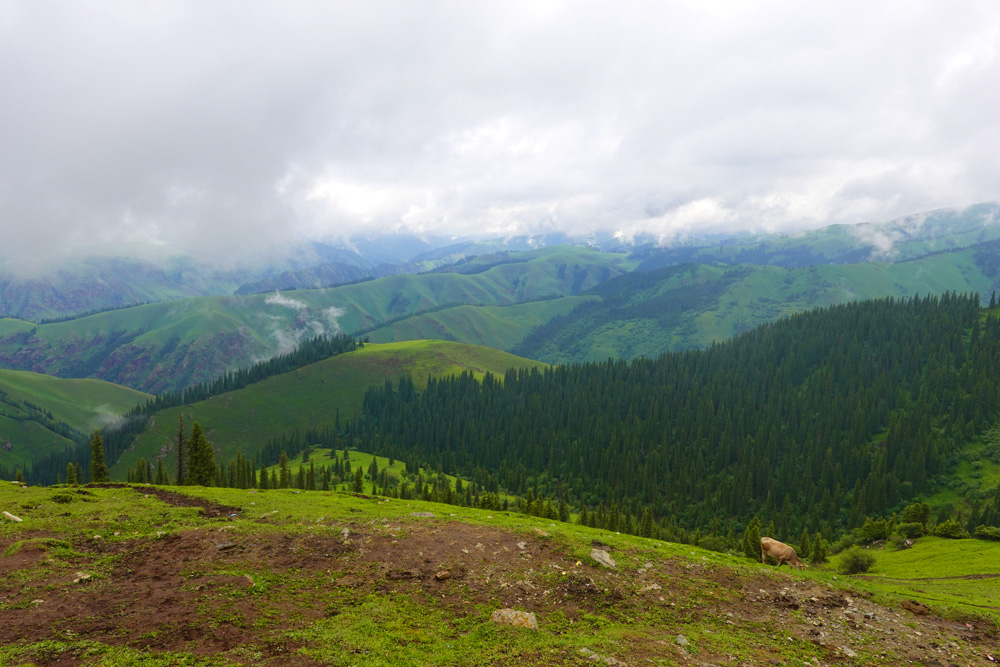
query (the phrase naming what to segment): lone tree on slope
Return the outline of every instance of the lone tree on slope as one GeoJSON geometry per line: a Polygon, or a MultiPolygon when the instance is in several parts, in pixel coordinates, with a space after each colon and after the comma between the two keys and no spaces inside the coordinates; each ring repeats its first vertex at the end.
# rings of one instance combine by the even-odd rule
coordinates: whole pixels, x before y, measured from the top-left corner
{"type": "Polygon", "coordinates": [[[91,442],[92,449],[90,470],[92,483],[106,483],[110,482],[110,473],[105,461],[103,443],[103,439],[99,431],[95,430],[91,442]]]}

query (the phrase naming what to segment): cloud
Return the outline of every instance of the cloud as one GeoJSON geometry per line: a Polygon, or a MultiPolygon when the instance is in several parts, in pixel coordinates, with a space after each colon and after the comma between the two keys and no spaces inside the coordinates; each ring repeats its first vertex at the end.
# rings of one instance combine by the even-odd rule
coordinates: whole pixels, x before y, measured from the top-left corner
{"type": "Polygon", "coordinates": [[[513,2],[195,2],[129,3],[118,0],[106,3],[5,3],[0,6],[0,74],[8,92],[0,109],[0,125],[8,129],[0,156],[0,261],[9,265],[56,264],[93,252],[128,252],[156,258],[184,252],[222,267],[280,252],[302,238],[338,238],[379,231],[498,235],[552,231],[653,233],[666,239],[689,233],[730,229],[792,230],[839,222],[882,221],[923,210],[1000,199],[999,53],[1000,6],[993,3],[842,3],[643,1],[617,3],[513,2]]]}
{"type": "Polygon", "coordinates": [[[268,295],[265,299],[265,303],[271,305],[278,305],[298,311],[305,311],[307,308],[306,304],[301,301],[281,295],[277,290],[274,294],[268,295]]]}
{"type": "Polygon", "coordinates": [[[324,336],[332,336],[342,333],[338,320],[347,310],[334,306],[321,309],[312,308],[302,301],[285,296],[276,291],[265,298],[265,304],[278,306],[296,311],[294,319],[290,325],[287,316],[269,315],[271,322],[271,331],[275,344],[275,355],[291,353],[306,339],[324,336]]]}

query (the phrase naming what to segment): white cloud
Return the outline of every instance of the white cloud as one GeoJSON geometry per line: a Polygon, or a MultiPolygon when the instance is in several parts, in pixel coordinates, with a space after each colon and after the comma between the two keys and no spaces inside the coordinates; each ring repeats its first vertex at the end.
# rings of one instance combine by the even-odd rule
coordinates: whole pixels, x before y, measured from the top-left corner
{"type": "Polygon", "coordinates": [[[219,263],[279,249],[301,237],[345,237],[361,231],[409,229],[424,233],[649,232],[667,238],[705,228],[796,229],[838,222],[880,221],[927,209],[1000,199],[1000,95],[997,44],[1000,8],[996,3],[900,3],[692,2],[313,2],[125,3],[4,3],[0,8],[0,74],[8,92],[0,109],[0,127],[10,128],[0,154],[0,260],[28,264],[123,248],[155,255],[186,251],[219,263]]]}
{"type": "Polygon", "coordinates": [[[300,301],[283,295],[276,291],[274,294],[268,295],[265,299],[265,303],[271,305],[278,305],[298,311],[302,311],[307,309],[306,304],[300,301]]]}

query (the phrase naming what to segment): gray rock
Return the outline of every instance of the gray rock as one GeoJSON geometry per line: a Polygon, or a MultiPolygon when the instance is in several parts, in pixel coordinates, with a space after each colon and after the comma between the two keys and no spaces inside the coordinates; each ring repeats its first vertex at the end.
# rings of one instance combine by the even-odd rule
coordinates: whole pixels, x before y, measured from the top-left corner
{"type": "Polygon", "coordinates": [[[613,569],[617,567],[616,561],[612,558],[608,552],[602,549],[595,548],[591,551],[590,556],[601,565],[613,569]]]}
{"type": "Polygon", "coordinates": [[[678,634],[675,639],[675,643],[681,647],[685,647],[690,644],[689,640],[682,634],[678,634]]]}
{"type": "Polygon", "coordinates": [[[411,516],[428,518],[437,516],[434,513],[430,512],[413,512],[412,511],[411,516]]]}

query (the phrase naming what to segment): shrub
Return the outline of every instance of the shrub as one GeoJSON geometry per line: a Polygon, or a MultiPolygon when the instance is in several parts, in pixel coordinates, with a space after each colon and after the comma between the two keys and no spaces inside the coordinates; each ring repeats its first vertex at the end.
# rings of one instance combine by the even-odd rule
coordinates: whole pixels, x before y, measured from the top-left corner
{"type": "Polygon", "coordinates": [[[883,518],[877,519],[873,519],[869,517],[861,529],[861,541],[864,543],[871,543],[880,540],[888,539],[891,531],[890,522],[883,518]]]}
{"type": "Polygon", "coordinates": [[[990,526],[980,525],[975,530],[975,537],[979,539],[994,540],[1000,540],[1000,528],[990,526]]]}
{"type": "Polygon", "coordinates": [[[921,524],[926,531],[926,525],[931,513],[931,507],[926,503],[915,503],[906,507],[903,511],[900,517],[900,523],[906,523],[915,522],[921,524]]]}
{"type": "Polygon", "coordinates": [[[909,539],[915,539],[922,536],[924,532],[923,526],[917,522],[911,522],[909,523],[902,523],[897,525],[896,530],[897,534],[909,539]]]}
{"type": "Polygon", "coordinates": [[[954,539],[968,538],[969,534],[957,520],[953,519],[939,523],[934,530],[934,535],[936,536],[954,539]]]}
{"type": "Polygon", "coordinates": [[[872,554],[855,546],[847,550],[841,557],[839,567],[839,571],[843,574],[849,575],[863,573],[869,571],[874,564],[876,559],[872,554]]]}
{"type": "Polygon", "coordinates": [[[830,548],[831,552],[835,554],[854,546],[857,542],[858,538],[853,532],[843,534],[830,548]]]}

